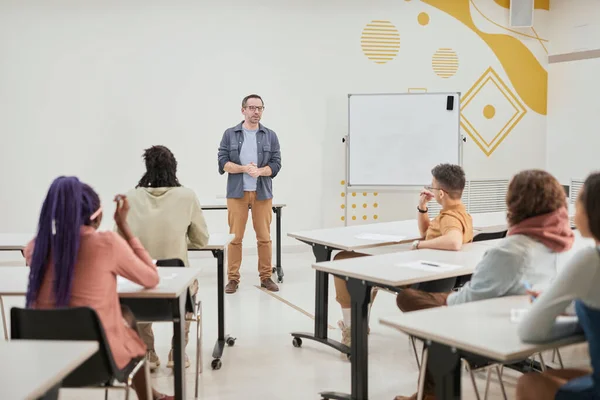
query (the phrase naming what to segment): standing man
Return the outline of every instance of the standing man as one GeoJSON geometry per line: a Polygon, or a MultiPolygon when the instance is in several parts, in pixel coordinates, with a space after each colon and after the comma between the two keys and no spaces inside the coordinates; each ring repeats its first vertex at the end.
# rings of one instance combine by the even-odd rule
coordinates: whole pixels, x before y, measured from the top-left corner
{"type": "Polygon", "coordinates": [[[272,217],[272,180],[278,173],[281,168],[281,157],[279,141],[275,132],[263,126],[260,122],[265,107],[261,97],[255,94],[243,98],[241,110],[245,120],[236,126],[226,130],[221,141],[218,152],[219,174],[228,173],[227,192],[228,220],[230,231],[235,237],[228,247],[228,283],[224,291],[229,294],[235,293],[239,285],[240,276],[239,272],[242,260],[242,242],[248,217],[248,209],[252,208],[252,220],[257,239],[258,257],[258,268],[261,286],[270,291],[279,291],[278,286],[271,280],[272,268],[272,243],[270,233],[270,228],[272,217]]]}

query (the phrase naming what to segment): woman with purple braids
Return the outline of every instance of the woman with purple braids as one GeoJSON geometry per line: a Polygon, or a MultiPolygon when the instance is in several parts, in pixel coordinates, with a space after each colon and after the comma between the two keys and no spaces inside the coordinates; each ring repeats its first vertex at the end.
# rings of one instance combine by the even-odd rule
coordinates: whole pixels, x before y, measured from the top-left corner
{"type": "MultiPolygon", "coordinates": [[[[81,182],[75,177],[59,177],[52,183],[42,207],[36,237],[25,249],[26,262],[31,268],[26,302],[27,307],[45,309],[67,307],[90,307],[95,310],[101,321],[117,367],[123,369],[131,365],[132,359],[145,355],[146,348],[138,333],[135,319],[129,310],[121,308],[117,292],[117,276],[121,276],[147,288],[155,287],[159,282],[157,269],[149,255],[131,231],[127,223],[129,205],[126,197],[121,195],[114,197],[117,204],[114,218],[123,238],[115,232],[97,232],[103,215],[99,197],[91,187],[81,182]]],[[[143,369],[135,375],[133,386],[139,399],[149,400],[146,391],[146,379],[143,369]]],[[[153,390],[152,399],[174,399],[153,390]]]]}

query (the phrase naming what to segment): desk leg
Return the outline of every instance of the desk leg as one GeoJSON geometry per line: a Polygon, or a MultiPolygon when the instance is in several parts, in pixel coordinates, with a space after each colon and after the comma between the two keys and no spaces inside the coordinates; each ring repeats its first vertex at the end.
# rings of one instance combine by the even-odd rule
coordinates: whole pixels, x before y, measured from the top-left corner
{"type": "Polygon", "coordinates": [[[461,396],[461,358],[459,353],[453,348],[436,343],[428,344],[428,359],[427,368],[433,377],[435,384],[435,388],[436,398],[441,399],[456,400],[460,400],[461,396]]]}
{"type": "Polygon", "coordinates": [[[273,273],[277,272],[277,281],[282,284],[284,275],[281,263],[281,219],[282,207],[273,207],[272,209],[276,216],[276,267],[272,270],[273,273]]]}
{"type": "Polygon", "coordinates": [[[217,261],[217,268],[218,282],[217,286],[218,306],[218,337],[213,350],[213,359],[211,366],[213,370],[217,370],[221,368],[222,364],[221,359],[224,351],[225,345],[234,346],[236,338],[231,337],[225,334],[225,321],[224,290],[225,286],[224,255],[224,250],[214,250],[213,254],[217,261]]]}
{"type": "MultiPolygon", "coordinates": [[[[294,347],[302,347],[302,338],[319,342],[329,346],[345,354],[350,354],[350,349],[346,346],[337,341],[328,338],[328,289],[329,277],[327,273],[320,271],[316,271],[315,300],[315,324],[314,333],[304,333],[302,332],[292,333],[294,347]]],[[[325,246],[313,244],[313,251],[317,262],[329,261],[331,258],[332,249],[325,246]]]]}
{"type": "Polygon", "coordinates": [[[341,399],[364,400],[368,400],[368,310],[370,298],[371,287],[367,285],[364,281],[350,278],[348,281],[348,289],[351,296],[351,334],[352,338],[351,349],[351,395],[334,392],[325,392],[321,393],[322,399],[332,399],[336,400],[341,399]]]}
{"type": "Polygon", "coordinates": [[[173,323],[174,339],[173,341],[174,379],[175,399],[186,400],[185,389],[185,351],[185,304],[187,291],[172,302],[173,310],[173,323]]]}

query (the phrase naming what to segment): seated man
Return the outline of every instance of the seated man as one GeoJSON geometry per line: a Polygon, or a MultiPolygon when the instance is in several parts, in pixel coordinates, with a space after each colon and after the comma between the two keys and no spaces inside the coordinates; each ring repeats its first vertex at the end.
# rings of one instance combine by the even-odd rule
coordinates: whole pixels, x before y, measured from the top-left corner
{"type": "MultiPolygon", "coordinates": [[[[433,249],[459,251],[463,244],[473,241],[472,219],[461,200],[466,181],[463,169],[459,165],[441,164],[432,169],[432,185],[421,192],[417,209],[419,213],[418,220],[420,233],[424,239],[413,242],[412,249],[433,249]],[[440,214],[431,221],[428,215],[427,203],[434,199],[443,207],[440,214]]],[[[342,343],[350,347],[351,340],[350,328],[351,320],[351,299],[344,279],[334,277],[336,299],[342,308],[343,320],[339,321],[338,325],[342,331],[342,343]]],[[[419,286],[420,290],[435,291],[451,290],[456,279],[430,282],[419,286]]],[[[335,260],[365,256],[365,254],[353,252],[341,252],[336,255],[335,260]]]]}
{"type": "MultiPolygon", "coordinates": [[[[400,292],[397,297],[397,305],[403,312],[407,312],[447,305],[453,305],[499,297],[525,294],[527,285],[541,286],[549,284],[556,274],[559,254],[570,249],[574,241],[574,235],[570,227],[566,200],[563,188],[557,180],[547,172],[539,170],[529,170],[518,173],[510,182],[506,199],[507,211],[508,235],[498,246],[487,251],[476,267],[471,279],[458,292],[428,293],[420,290],[406,289],[400,292]]],[[[426,373],[424,400],[435,400],[434,389],[432,377],[426,373]]],[[[395,400],[416,399],[416,394],[409,398],[397,396],[395,400]]]]}

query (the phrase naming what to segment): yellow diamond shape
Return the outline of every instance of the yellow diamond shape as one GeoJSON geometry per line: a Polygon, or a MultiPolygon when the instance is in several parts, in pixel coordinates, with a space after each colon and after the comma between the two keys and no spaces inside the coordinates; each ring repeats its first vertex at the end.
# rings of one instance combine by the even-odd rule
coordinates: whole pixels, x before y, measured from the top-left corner
{"type": "Polygon", "coordinates": [[[490,156],[520,121],[527,112],[524,105],[508,87],[490,66],[474,84],[465,95],[461,107],[461,126],[487,156],[490,156]],[[488,142],[473,124],[468,119],[465,112],[468,108],[471,102],[486,85],[493,85],[505,98],[515,111],[502,127],[496,132],[492,140],[488,142]]]}

